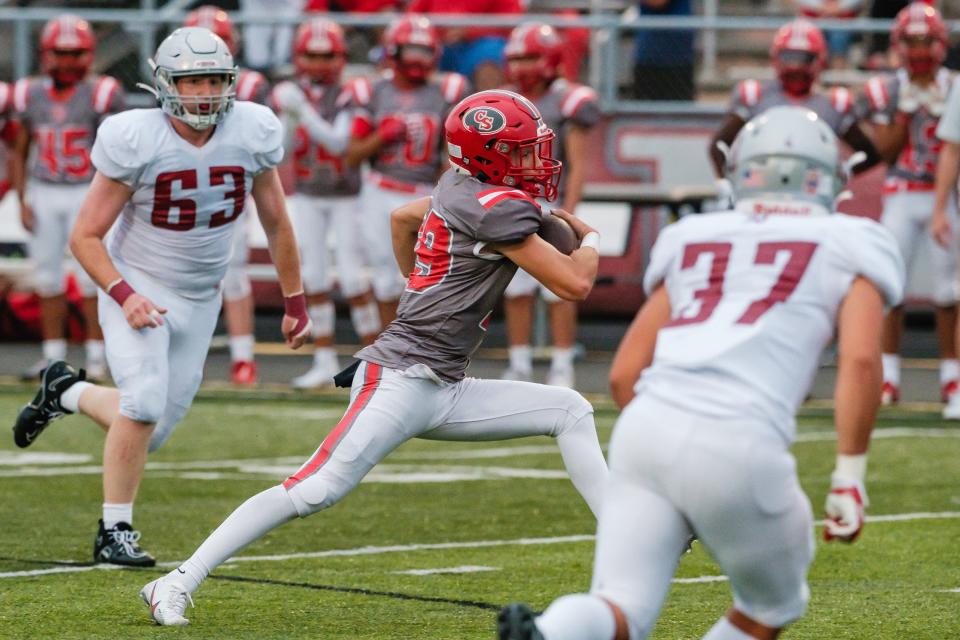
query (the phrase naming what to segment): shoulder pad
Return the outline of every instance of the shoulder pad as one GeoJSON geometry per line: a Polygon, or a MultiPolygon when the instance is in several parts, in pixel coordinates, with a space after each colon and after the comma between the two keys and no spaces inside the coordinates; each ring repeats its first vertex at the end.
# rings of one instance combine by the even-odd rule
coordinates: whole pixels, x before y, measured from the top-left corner
{"type": "Polygon", "coordinates": [[[830,100],[833,107],[838,113],[844,114],[849,112],[853,104],[853,100],[851,91],[845,87],[833,87],[830,92],[830,100]]]}
{"type": "Polygon", "coordinates": [[[574,83],[568,84],[568,91],[561,101],[560,109],[563,116],[566,118],[573,116],[581,107],[585,103],[597,100],[597,95],[594,89],[588,86],[574,83]]]}
{"type": "Polygon", "coordinates": [[[23,112],[27,110],[28,102],[28,97],[32,78],[22,78],[16,81],[13,91],[13,109],[18,112],[23,112]]]}
{"type": "Polygon", "coordinates": [[[92,102],[95,113],[103,114],[109,111],[114,98],[117,93],[121,89],[120,84],[116,79],[110,76],[100,76],[96,78],[92,95],[92,102]]]}
{"type": "Polygon", "coordinates": [[[369,79],[364,77],[359,77],[349,80],[343,87],[340,95],[337,100],[337,106],[351,102],[358,106],[366,106],[371,102],[374,90],[373,85],[369,79]]]}
{"type": "Polygon", "coordinates": [[[253,99],[259,89],[266,84],[267,80],[263,74],[257,71],[248,69],[242,69],[239,74],[237,81],[236,96],[237,100],[249,101],[253,99]]]}
{"type": "Polygon", "coordinates": [[[890,101],[890,90],[888,86],[890,79],[882,76],[875,76],[867,81],[865,88],[865,93],[871,107],[876,110],[881,110],[887,107],[890,101]]]}
{"type": "Polygon", "coordinates": [[[463,75],[453,72],[442,75],[440,82],[440,89],[445,101],[450,104],[454,104],[460,101],[468,92],[469,82],[463,75]]]}
{"type": "Polygon", "coordinates": [[[762,96],[762,87],[759,81],[753,79],[749,79],[741,82],[738,88],[741,101],[746,105],[751,107],[758,104],[762,96]]]}

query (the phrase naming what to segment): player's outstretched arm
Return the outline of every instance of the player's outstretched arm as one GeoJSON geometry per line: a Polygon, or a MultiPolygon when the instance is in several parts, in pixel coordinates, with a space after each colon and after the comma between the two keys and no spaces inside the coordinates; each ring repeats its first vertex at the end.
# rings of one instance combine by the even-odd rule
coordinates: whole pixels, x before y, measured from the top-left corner
{"type": "Polygon", "coordinates": [[[653,360],[658,331],[671,319],[671,309],[666,287],[661,284],[650,296],[639,311],[620,344],[613,360],[609,375],[611,394],[616,404],[622,409],[633,399],[635,386],[643,370],[650,366],[653,360]]]}
{"type": "Polygon", "coordinates": [[[864,131],[860,124],[855,122],[847,130],[843,136],[843,140],[855,151],[862,151],[867,157],[852,167],[852,173],[856,175],[865,172],[881,162],[883,159],[873,142],[864,131]]]}
{"type": "Polygon", "coordinates": [[[419,228],[430,206],[431,197],[425,197],[410,202],[392,211],[390,219],[393,250],[397,263],[402,274],[406,278],[411,274],[415,265],[415,249],[419,228]]]}
{"type": "Polygon", "coordinates": [[[97,171],[81,207],[70,238],[70,251],[95,282],[121,306],[128,324],[135,329],[159,326],[163,324],[162,315],[166,310],[156,306],[148,299],[136,293],[123,278],[112,261],[103,243],[103,238],[113,224],[134,191],[123,183],[108,177],[97,171]]]}
{"type": "Polygon", "coordinates": [[[306,309],[306,303],[301,279],[300,260],[295,235],[287,213],[285,198],[277,169],[273,167],[254,176],[252,192],[257,208],[258,215],[267,238],[270,255],[277,271],[279,283],[285,299],[285,314],[281,325],[281,329],[288,346],[293,349],[299,348],[310,336],[311,325],[306,309]]]}
{"type": "Polygon", "coordinates": [[[931,221],[931,232],[938,243],[947,248],[954,241],[950,222],[946,212],[947,204],[955,189],[960,175],[960,143],[946,141],[939,154],[936,174],[934,211],[931,221]]]}
{"type": "Polygon", "coordinates": [[[838,318],[839,346],[837,379],[835,389],[835,424],[837,432],[837,465],[831,477],[831,488],[826,504],[825,539],[851,542],[858,536],[864,521],[864,509],[867,504],[865,485],[866,455],[879,404],[882,379],[881,354],[881,341],[884,312],[884,303],[881,293],[873,283],[859,276],[853,283],[841,306],[838,318]]]}
{"type": "Polygon", "coordinates": [[[570,224],[580,241],[580,248],[575,250],[568,256],[563,254],[536,234],[532,234],[520,242],[508,245],[497,245],[490,247],[505,256],[527,272],[562,299],[574,301],[582,301],[589,295],[597,274],[599,259],[598,247],[599,235],[596,231],[581,220],[562,210],[553,210],[553,215],[560,217],[570,224]]]}

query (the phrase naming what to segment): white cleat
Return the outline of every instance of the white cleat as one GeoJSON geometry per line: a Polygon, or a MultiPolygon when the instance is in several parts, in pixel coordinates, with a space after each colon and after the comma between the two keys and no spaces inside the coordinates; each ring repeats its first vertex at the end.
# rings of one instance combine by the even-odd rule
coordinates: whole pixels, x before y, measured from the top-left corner
{"type": "Polygon", "coordinates": [[[553,386],[555,386],[573,389],[575,380],[574,371],[572,368],[566,369],[557,369],[551,368],[546,379],[546,384],[553,386]]]}
{"type": "Polygon", "coordinates": [[[292,379],[291,384],[295,389],[316,389],[334,386],[333,376],[338,372],[335,368],[331,368],[315,364],[306,373],[292,379]]]}
{"type": "Polygon", "coordinates": [[[140,592],[140,597],[149,608],[151,617],[158,625],[167,626],[180,626],[187,625],[190,621],[183,616],[188,603],[193,607],[193,602],[189,592],[180,584],[164,576],[145,585],[140,592]]]}
{"type": "Polygon", "coordinates": [[[530,382],[532,379],[532,372],[529,370],[522,370],[509,367],[504,370],[500,377],[502,380],[530,382]]]}
{"type": "Polygon", "coordinates": [[[955,392],[949,396],[948,402],[944,408],[942,414],[943,418],[947,420],[960,420],[960,393],[955,392]]]}

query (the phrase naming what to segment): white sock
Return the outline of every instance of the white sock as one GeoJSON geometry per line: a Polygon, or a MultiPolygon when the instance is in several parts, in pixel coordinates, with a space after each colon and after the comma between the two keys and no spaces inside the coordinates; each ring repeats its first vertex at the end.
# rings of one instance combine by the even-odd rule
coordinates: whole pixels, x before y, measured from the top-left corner
{"type": "Polygon", "coordinates": [[[942,359],[940,362],[940,384],[943,385],[951,381],[954,381],[960,379],[960,360],[956,359],[942,359]]]}
{"type": "Polygon", "coordinates": [[[231,358],[231,362],[249,362],[254,360],[254,347],[255,341],[252,333],[247,335],[229,336],[229,343],[231,358]]]}
{"type": "Polygon", "coordinates": [[[599,517],[604,491],[608,477],[608,468],[601,451],[592,413],[588,413],[567,430],[557,436],[556,440],[567,472],[572,483],[587,503],[595,517],[599,517]]]}
{"type": "Polygon", "coordinates": [[[70,386],[67,390],[62,393],[60,399],[60,404],[62,408],[75,413],[80,411],[79,405],[81,396],[86,389],[93,386],[92,382],[80,381],[70,386]]]}
{"type": "Polygon", "coordinates": [[[104,362],[105,358],[105,348],[103,340],[87,340],[85,343],[86,364],[100,364],[104,362]]]}
{"type": "Polygon", "coordinates": [[[66,358],[67,350],[67,344],[65,339],[54,339],[52,340],[43,340],[42,345],[42,351],[44,359],[48,361],[64,360],[66,358]]]}
{"type": "Polygon", "coordinates": [[[572,369],[574,357],[574,348],[560,348],[554,347],[552,351],[552,359],[551,368],[555,370],[567,370],[572,369]]]}
{"type": "Polygon", "coordinates": [[[314,365],[329,370],[338,368],[338,363],[335,350],[331,347],[317,347],[314,352],[313,356],[314,360],[314,365]]]}
{"type": "Polygon", "coordinates": [[[328,301],[320,304],[313,304],[308,307],[308,314],[311,320],[313,333],[314,337],[327,337],[333,335],[335,326],[335,308],[332,302],[328,301]]]}
{"type": "Polygon", "coordinates": [[[729,622],[726,617],[723,617],[704,635],[702,640],[754,640],[754,637],[742,631],[729,622]]]}
{"type": "Polygon", "coordinates": [[[616,623],[613,613],[608,604],[598,597],[586,594],[572,594],[563,596],[552,603],[543,614],[536,619],[536,625],[546,640],[609,640],[616,635],[616,623]]]}
{"type": "Polygon", "coordinates": [[[532,350],[530,345],[509,346],[509,358],[510,368],[516,371],[529,373],[532,369],[532,350]]]}
{"type": "Polygon", "coordinates": [[[133,519],[133,503],[102,503],[104,527],[107,529],[114,527],[117,523],[122,522],[132,525],[133,519]]]}
{"type": "Polygon", "coordinates": [[[277,485],[250,498],[236,509],[200,546],[190,558],[167,576],[182,584],[191,594],[211,571],[247,546],[275,528],[295,518],[297,513],[292,501],[282,485],[277,485]]]}
{"type": "Polygon", "coordinates": [[[883,380],[898,386],[900,385],[901,361],[899,354],[882,353],[882,358],[883,380]]]}

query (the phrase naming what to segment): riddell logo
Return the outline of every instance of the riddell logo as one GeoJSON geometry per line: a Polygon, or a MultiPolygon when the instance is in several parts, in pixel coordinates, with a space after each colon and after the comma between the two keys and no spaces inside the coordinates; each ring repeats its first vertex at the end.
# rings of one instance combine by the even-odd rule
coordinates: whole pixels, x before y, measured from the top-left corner
{"type": "Polygon", "coordinates": [[[463,122],[465,127],[469,130],[474,130],[478,133],[488,135],[496,133],[502,130],[506,127],[506,119],[503,113],[497,109],[490,107],[478,107],[470,110],[463,116],[463,122]]]}
{"type": "Polygon", "coordinates": [[[761,215],[783,214],[790,215],[807,215],[813,213],[813,208],[808,205],[798,205],[778,204],[770,205],[758,202],[753,204],[753,213],[761,215]]]}

